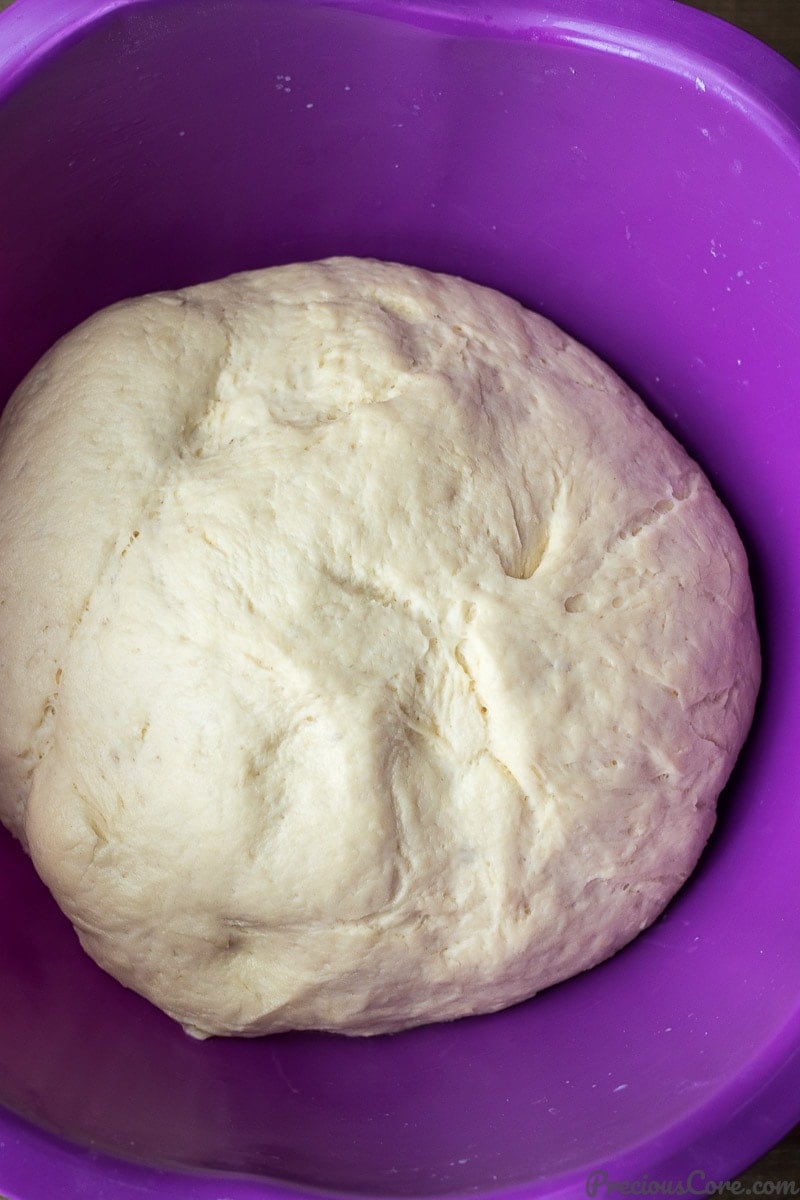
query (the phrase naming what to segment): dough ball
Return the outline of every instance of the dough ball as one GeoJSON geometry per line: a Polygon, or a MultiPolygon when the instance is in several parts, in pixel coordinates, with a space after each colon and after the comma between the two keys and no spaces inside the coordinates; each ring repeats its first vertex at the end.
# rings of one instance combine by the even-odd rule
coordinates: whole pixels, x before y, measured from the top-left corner
{"type": "Polygon", "coordinates": [[[241,274],[218,282],[120,303],[92,317],[49,351],[12,398],[0,427],[0,659],[1,810],[96,962],[197,1034],[259,1034],[299,1027],[371,1034],[508,1006],[611,955],[653,920],[691,872],[714,823],[715,804],[751,721],[760,660],[745,555],[730,518],[696,465],[624,384],[590,352],[507,297],[457,279],[379,262],[337,259],[241,274]]]}

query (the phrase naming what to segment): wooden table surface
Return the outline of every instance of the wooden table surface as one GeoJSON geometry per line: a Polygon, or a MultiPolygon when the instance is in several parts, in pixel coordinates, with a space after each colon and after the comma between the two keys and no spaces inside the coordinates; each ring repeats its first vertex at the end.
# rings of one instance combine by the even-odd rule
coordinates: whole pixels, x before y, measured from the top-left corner
{"type": "MultiPolygon", "coordinates": [[[[800,67],[800,0],[680,0],[695,7],[717,15],[745,29],[776,49],[800,67]]],[[[760,1180],[800,1182],[800,1124],[779,1143],[779,1144],[738,1178],[746,1188],[760,1180]]],[[[0,0],[0,9],[8,7],[14,0],[0,0]]]]}

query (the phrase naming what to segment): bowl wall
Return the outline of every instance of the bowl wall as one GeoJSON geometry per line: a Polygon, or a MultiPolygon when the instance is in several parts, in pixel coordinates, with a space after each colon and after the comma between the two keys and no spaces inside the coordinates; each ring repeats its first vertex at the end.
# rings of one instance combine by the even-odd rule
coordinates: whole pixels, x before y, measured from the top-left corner
{"type": "Polygon", "coordinates": [[[720,23],[662,0],[620,5],[609,0],[494,5],[332,0],[161,0],[143,3],[21,0],[0,19],[0,394],[4,399],[53,340],[97,308],[127,295],[188,284],[247,268],[335,254],[372,255],[456,273],[503,290],[552,317],[615,366],[702,464],[737,518],[751,557],[765,651],[765,683],[753,733],[722,802],[718,828],[696,874],[656,925],[610,962],[505,1013],[368,1041],[310,1034],[199,1044],[91,964],[16,844],[0,835],[0,1098],[7,1157],[0,1166],[0,1188],[26,1196],[132,1196],[150,1187],[164,1197],[220,1195],[210,1175],[225,1171],[230,1195],[260,1196],[287,1186],[384,1194],[488,1193],[515,1185],[531,1196],[581,1190],[589,1169],[605,1166],[612,1178],[683,1178],[694,1168],[724,1180],[800,1118],[799,663],[800,75],[765,48],[720,23]],[[201,1173],[192,1179],[116,1164],[84,1149],[201,1173]]]}

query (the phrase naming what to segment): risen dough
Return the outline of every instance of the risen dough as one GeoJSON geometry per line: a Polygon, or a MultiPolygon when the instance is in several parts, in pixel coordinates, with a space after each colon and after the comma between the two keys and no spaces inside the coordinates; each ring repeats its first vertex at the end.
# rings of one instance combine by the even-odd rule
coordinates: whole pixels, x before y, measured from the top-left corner
{"type": "Polygon", "coordinates": [[[610,370],[551,324],[500,295],[452,278],[374,262],[342,259],[263,271],[119,304],[88,320],[47,354],[14,395],[2,423],[0,561],[0,742],[3,820],[23,841],[92,958],[195,1032],[255,1034],[301,1026],[368,1034],[507,1006],[608,956],[654,919],[691,871],[713,825],[715,804],[750,722],[760,665],[745,556],[731,521],[697,466],[610,370]]]}

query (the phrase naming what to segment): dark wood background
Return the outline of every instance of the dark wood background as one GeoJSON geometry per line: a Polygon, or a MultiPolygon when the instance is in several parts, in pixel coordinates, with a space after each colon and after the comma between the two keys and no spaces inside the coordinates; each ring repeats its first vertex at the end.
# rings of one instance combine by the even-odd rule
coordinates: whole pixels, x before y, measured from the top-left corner
{"type": "MultiPolygon", "coordinates": [[[[715,14],[746,30],[781,52],[786,57],[800,67],[800,0],[680,0],[696,8],[715,14]]],[[[772,1150],[739,1177],[744,1186],[748,1187],[759,1180],[800,1182],[800,1124],[772,1150]]],[[[0,0],[0,9],[8,7],[12,0],[0,0]]]]}
{"type": "Polygon", "coordinates": [[[691,6],[715,14],[746,30],[778,50],[796,65],[800,66],[800,0],[681,0],[691,6]]]}

